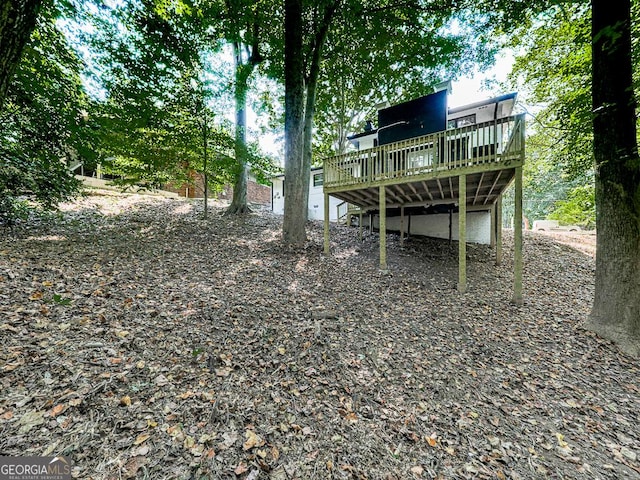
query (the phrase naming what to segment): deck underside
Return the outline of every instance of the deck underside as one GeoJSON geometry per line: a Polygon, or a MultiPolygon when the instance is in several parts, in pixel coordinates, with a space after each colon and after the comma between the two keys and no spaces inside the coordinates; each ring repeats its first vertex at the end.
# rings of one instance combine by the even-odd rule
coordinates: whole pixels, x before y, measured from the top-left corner
{"type": "MultiPolygon", "coordinates": [[[[434,178],[423,178],[416,181],[406,177],[405,181],[385,185],[386,201],[386,208],[392,208],[460,203],[459,177],[460,171],[450,171],[449,177],[441,174],[434,178]]],[[[466,175],[466,204],[469,209],[475,209],[490,208],[513,180],[515,173],[515,167],[471,173],[466,175]]],[[[379,186],[355,186],[348,189],[327,189],[328,194],[359,207],[364,211],[379,209],[380,191],[379,186]]]]}

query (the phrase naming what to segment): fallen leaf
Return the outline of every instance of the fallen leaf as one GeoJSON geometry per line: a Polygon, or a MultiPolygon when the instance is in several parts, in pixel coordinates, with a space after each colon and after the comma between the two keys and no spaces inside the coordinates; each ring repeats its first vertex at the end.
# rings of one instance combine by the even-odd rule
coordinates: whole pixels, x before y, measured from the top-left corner
{"type": "Polygon", "coordinates": [[[66,407],[64,404],[58,404],[51,409],[50,414],[53,417],[55,417],[64,411],[66,407]]]}
{"type": "Polygon", "coordinates": [[[142,434],[141,434],[135,439],[134,444],[135,445],[139,445],[143,443],[150,438],[151,435],[146,433],[142,434]]]}
{"type": "Polygon", "coordinates": [[[40,291],[35,291],[37,292],[32,293],[29,299],[33,301],[42,299],[44,294],[40,291]]]}
{"type": "Polygon", "coordinates": [[[183,446],[185,449],[189,449],[193,448],[196,443],[196,440],[191,436],[187,435],[184,440],[183,442],[183,446]]]}
{"type": "Polygon", "coordinates": [[[410,471],[414,474],[419,476],[423,476],[422,475],[424,471],[423,467],[419,466],[415,466],[410,469],[410,471]]]}
{"type": "Polygon", "coordinates": [[[245,437],[246,439],[243,445],[243,450],[249,450],[255,447],[260,447],[264,445],[265,441],[258,435],[252,430],[245,430],[245,437]]]}
{"type": "Polygon", "coordinates": [[[21,426],[18,433],[26,433],[30,431],[34,427],[40,425],[44,423],[44,411],[29,411],[20,418],[19,423],[21,426]]]}
{"type": "Polygon", "coordinates": [[[358,420],[357,414],[354,412],[348,412],[344,417],[344,419],[352,423],[356,423],[358,420]]]}
{"type": "Polygon", "coordinates": [[[125,406],[130,406],[132,402],[130,397],[127,394],[120,399],[120,405],[125,406]]]}
{"type": "Polygon", "coordinates": [[[555,434],[557,438],[558,444],[560,447],[564,448],[568,446],[568,444],[565,440],[564,442],[564,435],[560,433],[557,433],[555,434]]]}
{"type": "Polygon", "coordinates": [[[123,477],[127,479],[136,477],[138,470],[148,462],[147,458],[143,456],[137,456],[129,459],[123,468],[123,477]]]}
{"type": "Polygon", "coordinates": [[[234,473],[237,475],[240,475],[248,471],[248,468],[245,464],[241,463],[234,469],[234,473]]]}

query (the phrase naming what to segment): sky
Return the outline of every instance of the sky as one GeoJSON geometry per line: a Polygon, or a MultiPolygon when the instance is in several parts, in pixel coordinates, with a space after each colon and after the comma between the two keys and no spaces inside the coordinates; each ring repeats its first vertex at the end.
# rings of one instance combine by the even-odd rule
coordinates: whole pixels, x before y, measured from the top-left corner
{"type": "Polygon", "coordinates": [[[500,83],[506,81],[507,76],[510,72],[514,63],[514,58],[511,52],[506,51],[501,53],[497,56],[495,65],[486,72],[479,73],[477,70],[458,80],[452,82],[452,93],[449,97],[448,106],[451,108],[473,103],[490,98],[511,92],[505,91],[499,87],[500,83]],[[490,88],[487,83],[491,84],[490,88]]]}

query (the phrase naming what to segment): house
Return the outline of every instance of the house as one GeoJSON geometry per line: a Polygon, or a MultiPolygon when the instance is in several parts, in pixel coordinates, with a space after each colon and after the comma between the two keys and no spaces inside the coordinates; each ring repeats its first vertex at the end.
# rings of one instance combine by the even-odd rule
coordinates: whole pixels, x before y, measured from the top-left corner
{"type": "MultiPolygon", "coordinates": [[[[472,128],[477,125],[508,118],[513,110],[517,94],[513,93],[452,109],[446,109],[447,89],[436,93],[390,107],[386,105],[378,110],[378,127],[374,128],[371,121],[367,122],[364,132],[349,136],[353,151],[359,152],[400,141],[416,138],[439,131],[472,128]]],[[[459,240],[457,203],[450,197],[437,202],[419,198],[415,204],[405,205],[404,214],[408,217],[401,226],[402,215],[398,206],[387,210],[387,231],[401,232],[410,235],[418,235],[459,240]]],[[[467,210],[467,242],[490,245],[494,239],[491,227],[492,204],[482,202],[467,210]]],[[[480,131],[484,134],[470,142],[470,136],[456,139],[450,146],[452,153],[465,154],[478,154],[479,149],[485,149],[487,153],[501,143],[503,130],[486,126],[480,131]]],[[[379,228],[376,207],[353,208],[354,202],[329,195],[329,220],[334,222],[362,212],[364,225],[379,228]]],[[[309,180],[308,218],[315,220],[324,219],[323,167],[312,168],[309,180]]],[[[403,161],[405,166],[411,169],[423,168],[432,164],[434,149],[409,149],[403,161]]],[[[275,213],[284,214],[284,175],[272,179],[272,206],[275,213]]],[[[363,170],[353,173],[361,174],[366,172],[367,164],[362,164],[363,170]]]]}
{"type": "MultiPolygon", "coordinates": [[[[311,169],[309,181],[308,218],[311,220],[324,220],[324,214],[323,169],[324,167],[315,167],[311,169]]],[[[284,174],[271,178],[272,184],[272,197],[271,201],[273,213],[284,214],[285,187],[284,180],[284,174]]],[[[342,205],[346,205],[346,203],[338,198],[329,197],[330,213],[330,221],[337,221],[339,217],[338,210],[342,205]]]]}
{"type": "Polygon", "coordinates": [[[323,175],[325,239],[324,244],[325,253],[330,254],[331,197],[336,198],[356,209],[360,225],[368,221],[380,230],[380,269],[386,272],[386,233],[388,229],[399,231],[402,239],[406,233],[441,236],[445,234],[458,240],[459,277],[458,290],[466,292],[466,245],[469,240],[492,244],[496,251],[496,263],[500,263],[502,255],[501,228],[501,197],[506,188],[515,180],[514,269],[514,302],[522,304],[522,170],[525,150],[524,115],[512,115],[516,94],[505,95],[455,109],[447,109],[447,89],[414,100],[378,110],[378,127],[368,124],[364,132],[350,137],[355,147],[353,151],[323,160],[323,175]]]}

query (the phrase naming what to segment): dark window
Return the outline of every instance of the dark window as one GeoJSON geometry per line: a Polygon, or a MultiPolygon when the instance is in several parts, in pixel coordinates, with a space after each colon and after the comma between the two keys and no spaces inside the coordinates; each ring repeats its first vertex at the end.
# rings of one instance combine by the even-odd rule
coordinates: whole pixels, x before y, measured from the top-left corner
{"type": "Polygon", "coordinates": [[[318,173],[313,175],[313,186],[315,187],[322,186],[323,184],[323,173],[318,173]]]}
{"type": "Polygon", "coordinates": [[[476,115],[474,114],[464,116],[456,119],[452,119],[448,121],[447,127],[450,129],[456,128],[460,128],[465,126],[472,125],[476,124],[476,115]]]}

